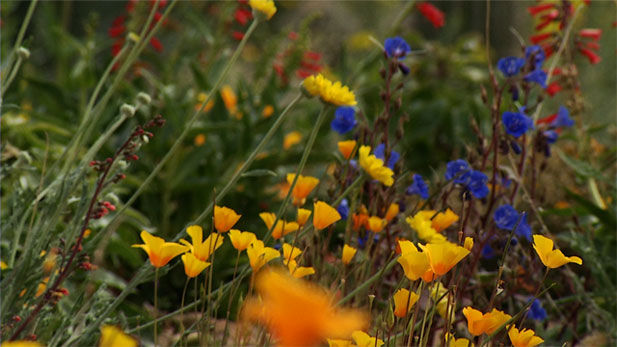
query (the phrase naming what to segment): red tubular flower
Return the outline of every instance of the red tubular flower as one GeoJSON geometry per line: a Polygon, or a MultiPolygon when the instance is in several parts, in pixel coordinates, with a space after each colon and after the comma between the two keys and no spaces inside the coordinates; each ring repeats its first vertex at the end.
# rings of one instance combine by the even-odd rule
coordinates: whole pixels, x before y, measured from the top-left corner
{"type": "Polygon", "coordinates": [[[158,52],[160,52],[163,50],[163,46],[161,42],[155,37],[152,37],[150,41],[151,46],[158,52]]]}
{"type": "Polygon", "coordinates": [[[554,4],[543,4],[539,5],[533,6],[527,8],[528,12],[533,16],[534,16],[539,13],[543,12],[554,7],[554,4]]]}
{"type": "Polygon", "coordinates": [[[546,33],[542,34],[533,35],[530,37],[530,41],[534,44],[537,44],[546,40],[552,37],[553,33],[546,33]]]}
{"type": "Polygon", "coordinates": [[[296,72],[296,74],[299,78],[304,79],[314,74],[313,72],[302,69],[298,69],[296,72]]]}
{"type": "Polygon", "coordinates": [[[235,30],[232,34],[232,36],[235,40],[240,41],[243,39],[244,35],[244,33],[236,31],[235,30]]]}
{"type": "Polygon", "coordinates": [[[240,25],[245,26],[252,17],[252,13],[250,10],[242,8],[237,8],[234,14],[235,21],[236,20],[240,25]]]}
{"type": "Polygon", "coordinates": [[[318,61],[321,59],[322,55],[319,53],[311,51],[308,51],[304,53],[304,58],[316,61],[318,61]]]}
{"type": "Polygon", "coordinates": [[[536,122],[536,125],[545,124],[550,124],[557,118],[557,114],[556,113],[540,119],[539,118],[536,122]]]}
{"type": "Polygon", "coordinates": [[[552,44],[546,44],[542,46],[542,47],[545,53],[545,57],[548,59],[554,52],[554,48],[552,44]]]}
{"type": "Polygon", "coordinates": [[[125,31],[125,27],[122,25],[120,26],[112,26],[108,31],[108,35],[112,38],[120,37],[124,32],[125,31]]]}
{"type": "Polygon", "coordinates": [[[590,63],[592,64],[596,64],[600,62],[601,61],[601,57],[599,57],[596,53],[589,49],[581,47],[579,47],[579,52],[587,57],[590,63]]]}
{"type": "Polygon", "coordinates": [[[417,7],[420,12],[426,19],[430,21],[435,28],[439,28],[444,26],[445,22],[445,16],[443,12],[431,4],[426,2],[418,3],[417,7]]]}
{"type": "Polygon", "coordinates": [[[599,40],[602,34],[602,30],[597,28],[587,28],[579,31],[579,36],[592,39],[595,41],[599,40]]]}
{"type": "Polygon", "coordinates": [[[547,86],[546,91],[551,97],[553,96],[557,93],[562,90],[562,88],[558,82],[552,82],[547,86]]]}
{"type": "Polygon", "coordinates": [[[585,46],[590,49],[598,51],[600,49],[600,45],[596,42],[587,42],[585,46]]]}
{"type": "Polygon", "coordinates": [[[322,68],[319,64],[314,64],[304,61],[301,62],[302,67],[308,70],[312,70],[314,72],[320,72],[322,68]]]}
{"type": "Polygon", "coordinates": [[[112,54],[113,57],[117,56],[121,50],[124,43],[123,39],[115,41],[111,48],[112,54]]]}
{"type": "Polygon", "coordinates": [[[138,0],[129,0],[126,5],[126,11],[130,13],[133,11],[138,0]]]}
{"type": "Polygon", "coordinates": [[[298,36],[298,34],[296,32],[292,31],[288,33],[288,39],[293,40],[297,40],[298,36]]]}

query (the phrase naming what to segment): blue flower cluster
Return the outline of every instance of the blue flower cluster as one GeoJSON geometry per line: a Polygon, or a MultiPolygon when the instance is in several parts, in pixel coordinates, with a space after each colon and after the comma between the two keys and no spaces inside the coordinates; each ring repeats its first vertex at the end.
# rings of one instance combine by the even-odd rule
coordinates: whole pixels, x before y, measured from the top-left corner
{"type": "Polygon", "coordinates": [[[355,111],[353,107],[346,106],[342,106],[337,108],[335,112],[335,116],[331,123],[331,128],[335,131],[342,135],[350,131],[356,126],[357,122],[355,118],[355,111]]]}
{"type": "Polygon", "coordinates": [[[531,242],[532,234],[531,228],[527,221],[527,214],[525,213],[520,214],[514,207],[508,204],[506,204],[497,208],[494,213],[493,218],[498,228],[506,230],[513,230],[518,223],[515,232],[517,236],[526,238],[527,240],[531,242]]]}
{"type": "MultiPolygon", "coordinates": [[[[400,154],[396,151],[392,150],[388,159],[386,163],[386,166],[393,170],[394,169],[394,165],[397,163],[400,158],[400,154]]],[[[383,144],[379,144],[375,149],[373,153],[375,156],[385,162],[385,145],[383,144]]]]}
{"type": "Polygon", "coordinates": [[[528,316],[532,319],[542,321],[547,318],[547,314],[546,310],[542,307],[541,302],[537,299],[535,299],[532,303],[528,312],[528,316]]]}
{"type": "Polygon", "coordinates": [[[502,115],[502,122],[504,126],[506,132],[516,138],[520,137],[522,135],[529,130],[534,128],[533,122],[532,118],[524,114],[524,108],[520,108],[519,112],[515,112],[505,111],[502,115]]]}
{"type": "Polygon", "coordinates": [[[349,213],[349,203],[347,199],[345,197],[341,202],[337,208],[337,212],[342,216],[340,217],[344,220],[347,220],[349,213]]]}
{"type": "Polygon", "coordinates": [[[417,174],[413,174],[413,180],[411,185],[407,187],[406,194],[408,195],[412,195],[416,194],[420,196],[424,200],[428,199],[429,195],[428,187],[425,182],[421,175],[417,174]]]}
{"type": "Polygon", "coordinates": [[[525,59],[512,56],[508,57],[502,58],[498,61],[497,68],[502,72],[504,76],[508,77],[512,77],[518,74],[525,63],[525,59]]]}
{"type": "Polygon", "coordinates": [[[570,116],[569,112],[567,108],[563,106],[560,106],[556,117],[551,124],[552,127],[572,127],[575,123],[573,122],[575,121],[570,118],[570,116]]]}
{"type": "Polygon", "coordinates": [[[544,88],[547,88],[546,84],[547,74],[540,68],[545,60],[545,54],[543,48],[537,45],[533,45],[526,48],[525,55],[525,60],[530,62],[533,66],[533,70],[524,77],[524,81],[536,83],[540,85],[544,88]]]}
{"type": "Polygon", "coordinates": [[[452,180],[456,183],[465,186],[467,190],[469,190],[474,197],[480,199],[486,197],[489,191],[487,185],[488,177],[482,172],[471,169],[468,163],[465,160],[459,159],[447,163],[445,176],[446,180],[452,180]]]}
{"type": "Polygon", "coordinates": [[[404,58],[407,54],[411,52],[411,49],[409,45],[403,38],[398,36],[394,37],[385,39],[384,45],[385,51],[388,57],[393,58],[404,58]]]}

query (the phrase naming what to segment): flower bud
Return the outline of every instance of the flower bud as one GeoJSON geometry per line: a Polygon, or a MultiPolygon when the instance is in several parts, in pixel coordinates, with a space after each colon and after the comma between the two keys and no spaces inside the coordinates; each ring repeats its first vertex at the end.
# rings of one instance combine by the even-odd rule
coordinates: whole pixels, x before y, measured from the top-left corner
{"type": "Polygon", "coordinates": [[[127,117],[128,118],[132,117],[135,113],[135,111],[136,111],[134,106],[127,104],[123,104],[120,108],[121,114],[127,117]]]}
{"type": "Polygon", "coordinates": [[[27,60],[25,59],[29,59],[30,55],[30,51],[26,48],[24,47],[20,47],[17,51],[17,55],[22,59],[27,60]]]}
{"type": "Polygon", "coordinates": [[[148,94],[143,92],[139,92],[137,95],[136,100],[137,100],[137,104],[146,106],[150,104],[152,100],[151,101],[151,96],[148,94]]]}

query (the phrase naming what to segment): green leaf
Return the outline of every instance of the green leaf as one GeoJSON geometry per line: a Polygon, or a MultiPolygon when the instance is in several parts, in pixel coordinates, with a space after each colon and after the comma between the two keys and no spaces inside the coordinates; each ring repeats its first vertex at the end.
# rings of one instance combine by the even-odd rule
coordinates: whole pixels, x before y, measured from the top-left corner
{"type": "Polygon", "coordinates": [[[588,163],[575,159],[567,155],[557,148],[555,148],[555,151],[564,163],[574,170],[578,174],[584,177],[592,177],[601,180],[606,181],[606,178],[602,175],[600,171],[599,171],[588,163]]]}
{"type": "Polygon", "coordinates": [[[592,202],[577,194],[571,191],[566,188],[566,192],[568,197],[572,198],[575,202],[583,207],[589,213],[595,216],[605,225],[610,229],[615,230],[617,227],[617,218],[609,209],[605,210],[597,206],[592,202]]]}
{"type": "Polygon", "coordinates": [[[241,177],[257,177],[270,176],[277,177],[278,175],[273,171],[265,169],[258,169],[254,170],[248,171],[242,174],[241,177]]]}

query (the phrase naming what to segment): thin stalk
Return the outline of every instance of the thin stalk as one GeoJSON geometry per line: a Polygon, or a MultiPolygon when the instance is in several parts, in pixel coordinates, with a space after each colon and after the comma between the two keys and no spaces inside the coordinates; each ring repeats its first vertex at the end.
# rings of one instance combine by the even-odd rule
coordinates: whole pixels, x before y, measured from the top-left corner
{"type": "Polygon", "coordinates": [[[408,340],[407,347],[411,347],[414,336],[416,320],[417,320],[417,315],[419,311],[419,303],[422,296],[422,294],[424,282],[423,280],[420,280],[419,289],[419,296],[418,300],[413,316],[410,327],[409,339],[408,340]]]}
{"type": "MultiPolygon", "coordinates": [[[[7,68],[10,68],[13,62],[14,57],[17,51],[21,46],[21,44],[25,35],[26,30],[29,24],[37,4],[39,0],[32,0],[23,21],[19,31],[15,42],[13,48],[9,54],[9,57],[7,57],[6,64],[7,68]]],[[[2,74],[3,78],[5,74],[2,74]]],[[[4,81],[2,83],[4,86],[4,81]]],[[[4,90],[6,87],[3,87],[4,90]]]]}
{"type": "Polygon", "coordinates": [[[287,206],[291,198],[292,193],[298,179],[304,168],[317,136],[320,127],[329,108],[327,104],[324,104],[310,134],[302,156],[293,180],[291,183],[289,190],[278,211],[275,217],[275,219],[270,229],[266,234],[263,240],[265,244],[270,238],[272,232],[276,226],[279,220],[284,213],[287,206]]]}
{"type": "Polygon", "coordinates": [[[157,316],[158,304],[158,279],[159,269],[157,266],[155,270],[154,287],[154,317],[155,321],[154,326],[154,346],[157,347],[158,345],[158,340],[157,329],[158,325],[156,321],[157,316]]]}
{"type": "Polygon", "coordinates": [[[380,279],[386,271],[390,270],[397,262],[397,258],[393,259],[377,273],[363,283],[342,299],[338,301],[337,305],[339,306],[349,301],[357,294],[368,287],[370,285],[380,279]]]}
{"type": "Polygon", "coordinates": [[[234,285],[236,277],[239,260],[239,259],[241,252],[242,251],[238,250],[234,268],[234,270],[231,283],[232,283],[232,287],[230,291],[227,310],[226,315],[226,319],[223,333],[222,344],[224,346],[226,342],[228,331],[229,316],[230,316],[232,302],[233,298],[235,295],[234,285]]]}
{"type": "MultiPolygon", "coordinates": [[[[421,333],[419,342],[419,346],[422,346],[423,341],[424,337],[425,326],[428,314],[429,309],[426,307],[422,323],[421,333]]],[[[435,299],[437,299],[438,289],[438,287],[435,291],[435,299]]],[[[432,282],[431,283],[431,289],[434,288],[435,285],[434,281],[432,282]]],[[[429,292],[429,299],[428,303],[430,303],[430,289],[429,292]]],[[[439,282],[437,282],[437,285],[439,285],[439,282]]]]}
{"type": "Polygon", "coordinates": [[[2,100],[6,91],[7,91],[9,87],[12,83],[18,72],[23,60],[21,56],[19,56],[16,63],[15,64],[11,71],[9,76],[7,80],[2,86],[0,93],[0,100],[2,100]]]}
{"type": "Polygon", "coordinates": [[[186,280],[182,295],[181,302],[181,310],[180,322],[181,332],[180,345],[182,345],[182,342],[184,334],[185,329],[184,326],[184,315],[183,311],[185,299],[185,297],[187,289],[190,279],[191,278],[187,276],[187,280],[186,280]]]}

